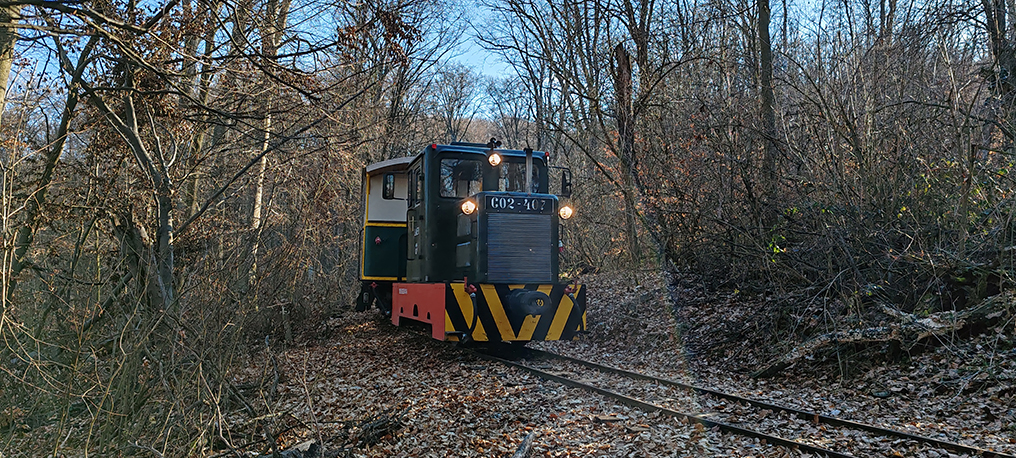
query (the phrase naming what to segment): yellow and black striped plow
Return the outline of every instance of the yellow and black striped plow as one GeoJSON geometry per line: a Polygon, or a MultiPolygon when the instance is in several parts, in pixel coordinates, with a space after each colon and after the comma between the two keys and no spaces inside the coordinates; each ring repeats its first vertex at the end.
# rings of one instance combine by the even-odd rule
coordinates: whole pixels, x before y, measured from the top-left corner
{"type": "Polygon", "coordinates": [[[570,340],[576,338],[580,332],[585,331],[586,322],[585,289],[583,285],[519,284],[477,284],[475,307],[464,283],[451,283],[446,286],[446,310],[445,333],[448,340],[457,340],[468,335],[473,341],[513,341],[570,340]],[[573,290],[570,295],[566,291],[570,286],[573,290]]]}

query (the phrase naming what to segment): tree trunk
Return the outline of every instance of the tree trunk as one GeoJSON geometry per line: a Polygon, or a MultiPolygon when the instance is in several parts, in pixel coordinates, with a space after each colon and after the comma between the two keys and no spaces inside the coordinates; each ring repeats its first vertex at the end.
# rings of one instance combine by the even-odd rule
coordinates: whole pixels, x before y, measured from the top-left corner
{"type": "MultiPolygon", "coordinates": [[[[773,59],[771,41],[769,30],[771,14],[769,0],[758,0],[758,12],[757,29],[759,38],[760,88],[760,111],[764,135],[763,180],[764,198],[769,207],[775,204],[778,179],[777,159],[778,155],[774,100],[773,75],[773,59]]],[[[772,212],[766,209],[767,214],[772,212]]]]}
{"type": "Polygon", "coordinates": [[[175,258],[174,251],[174,221],[173,214],[174,204],[172,198],[173,191],[171,182],[168,177],[163,177],[156,191],[156,198],[159,212],[157,236],[158,284],[164,310],[176,317],[177,308],[174,281],[175,258]]]}
{"type": "MultiPolygon", "coordinates": [[[[155,196],[158,214],[155,244],[156,277],[153,282],[158,288],[158,296],[150,298],[156,308],[175,316],[176,300],[174,282],[174,220],[173,216],[174,206],[172,199],[173,185],[162,160],[156,161],[155,157],[163,157],[160,150],[154,157],[142,141],[137,119],[137,115],[132,94],[127,92],[124,108],[123,123],[114,123],[127,142],[143,170],[147,171],[155,196]]],[[[127,80],[133,79],[133,74],[128,74],[127,80]]],[[[133,89],[133,82],[129,88],[133,89]]]]}
{"type": "MultiPolygon", "coordinates": [[[[158,215],[155,240],[151,242],[155,268],[155,278],[149,278],[148,301],[155,310],[162,310],[177,318],[178,306],[176,302],[174,279],[175,262],[174,251],[174,204],[173,199],[174,187],[155,131],[156,127],[154,121],[149,117],[156,148],[155,154],[148,148],[142,138],[133,96],[135,88],[134,83],[135,69],[125,62],[128,69],[124,76],[122,116],[116,114],[101,96],[93,91],[89,91],[89,100],[96,109],[105,116],[130,149],[139,167],[148,178],[151,190],[154,194],[158,215]]],[[[146,280],[139,276],[139,280],[146,280]]]]}
{"type": "Polygon", "coordinates": [[[271,113],[269,112],[265,119],[263,140],[261,149],[259,162],[250,228],[253,235],[250,254],[251,258],[251,264],[248,274],[247,281],[248,287],[253,288],[256,278],[258,266],[257,259],[259,252],[259,246],[261,242],[264,184],[267,171],[267,151],[269,146],[271,125],[272,121],[271,113]]]}
{"type": "MultiPolygon", "coordinates": [[[[202,105],[207,104],[212,73],[209,69],[207,61],[215,50],[215,38],[218,28],[211,24],[206,24],[204,37],[200,39],[197,33],[188,36],[184,42],[184,57],[183,72],[185,76],[182,88],[184,95],[180,97],[180,110],[186,110],[192,103],[190,97],[196,98],[198,103],[202,105]],[[204,42],[203,56],[205,59],[199,74],[198,67],[197,50],[202,41],[204,42]]],[[[196,214],[199,208],[200,176],[198,169],[201,163],[201,155],[204,150],[209,137],[207,123],[209,116],[203,113],[200,117],[200,122],[191,123],[194,127],[190,141],[186,143],[187,147],[184,156],[187,162],[187,175],[182,186],[185,191],[185,206],[188,210],[186,214],[188,218],[196,214]]],[[[197,6],[198,1],[194,0],[191,4],[186,4],[189,9],[197,6]]]]}
{"type": "MultiPolygon", "coordinates": [[[[1010,107],[1013,100],[1016,96],[1016,86],[1011,81],[1012,75],[1016,74],[1016,52],[1009,36],[1007,21],[1007,3],[1003,0],[982,0],[982,5],[985,17],[985,24],[988,34],[990,48],[995,65],[993,81],[994,90],[1002,102],[1001,107],[1010,107]]],[[[1013,122],[1011,108],[1003,108],[1001,116],[1002,133],[1010,136],[1009,141],[1015,140],[1011,136],[1013,122]]]]}
{"type": "Polygon", "coordinates": [[[20,6],[7,6],[5,7],[0,7],[0,24],[12,24],[10,25],[0,25],[0,121],[2,119],[6,102],[7,88],[13,61],[13,51],[17,36],[17,30],[14,24],[19,20],[20,6]]]}
{"type": "Polygon", "coordinates": [[[622,174],[622,192],[625,203],[626,226],[628,246],[633,263],[637,266],[641,259],[641,254],[636,221],[636,204],[634,175],[636,171],[634,121],[634,115],[632,111],[632,72],[629,54],[623,45],[619,44],[614,49],[615,65],[614,80],[616,120],[618,131],[618,156],[622,174]]]}
{"type": "MultiPolygon", "coordinates": [[[[255,282],[257,271],[257,258],[260,242],[260,237],[263,215],[264,183],[267,171],[267,153],[271,137],[272,113],[271,115],[273,90],[269,88],[266,92],[264,131],[260,154],[260,158],[250,227],[255,236],[252,242],[251,251],[252,264],[248,276],[248,285],[252,286],[255,282]]],[[[266,10],[262,23],[262,56],[265,68],[272,68],[277,55],[280,36],[287,22],[290,0],[268,0],[266,10]]]]}
{"type": "Polygon", "coordinates": [[[264,133],[261,148],[259,152],[260,158],[256,184],[250,229],[255,231],[261,226],[263,207],[264,183],[267,170],[267,155],[264,153],[268,150],[270,139],[270,133],[272,121],[271,112],[266,117],[264,123],[264,133]]]}

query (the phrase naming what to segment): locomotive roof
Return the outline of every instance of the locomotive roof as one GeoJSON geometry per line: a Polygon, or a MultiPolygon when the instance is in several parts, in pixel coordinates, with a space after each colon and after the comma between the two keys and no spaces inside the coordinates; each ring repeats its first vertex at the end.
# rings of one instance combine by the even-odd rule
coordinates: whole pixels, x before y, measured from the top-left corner
{"type": "MultiPolygon", "coordinates": [[[[438,144],[433,145],[437,151],[449,151],[475,153],[486,154],[489,150],[486,145],[478,144],[463,144],[444,145],[438,144]]],[[[525,157],[526,154],[524,150],[495,148],[494,151],[503,156],[518,156],[525,157]]],[[[548,154],[543,151],[537,151],[533,150],[533,156],[539,158],[545,158],[548,154]]]]}
{"type": "MultiPolygon", "coordinates": [[[[409,164],[415,160],[420,155],[414,155],[387,160],[367,165],[364,170],[366,174],[371,175],[384,172],[404,170],[408,168],[409,164]]],[[[485,145],[475,144],[455,144],[449,145],[433,144],[434,150],[438,152],[445,152],[443,151],[485,154],[490,150],[485,145]]],[[[494,151],[503,156],[510,157],[525,157],[525,151],[513,149],[495,149],[494,151]]],[[[547,153],[543,151],[533,151],[534,157],[546,160],[547,153]]]]}
{"type": "Polygon", "coordinates": [[[416,156],[407,156],[388,160],[367,165],[364,170],[368,175],[391,170],[403,170],[407,168],[409,164],[414,160],[416,156]]]}

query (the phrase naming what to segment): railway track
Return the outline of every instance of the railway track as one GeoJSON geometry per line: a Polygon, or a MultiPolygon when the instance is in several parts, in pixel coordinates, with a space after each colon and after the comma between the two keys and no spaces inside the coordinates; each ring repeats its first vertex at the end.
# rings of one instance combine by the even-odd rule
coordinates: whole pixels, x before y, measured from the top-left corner
{"type": "Polygon", "coordinates": [[[529,357],[525,362],[512,361],[493,354],[474,351],[477,356],[519,369],[545,379],[599,394],[623,404],[649,412],[656,412],[733,434],[764,440],[766,444],[778,445],[829,458],[879,456],[912,456],[921,453],[946,457],[952,454],[989,458],[1016,458],[1016,456],[947,441],[880,427],[759,401],[671,380],[664,379],[536,349],[527,349],[529,357]]]}

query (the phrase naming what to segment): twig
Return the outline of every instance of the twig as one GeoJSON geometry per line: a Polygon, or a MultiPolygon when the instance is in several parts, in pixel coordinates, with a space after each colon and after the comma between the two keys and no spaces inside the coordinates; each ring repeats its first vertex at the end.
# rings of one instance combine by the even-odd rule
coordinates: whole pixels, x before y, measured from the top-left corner
{"type": "Polygon", "coordinates": [[[324,448],[324,441],[321,432],[321,430],[318,426],[318,421],[314,409],[312,397],[307,382],[307,368],[309,357],[309,349],[305,355],[303,367],[303,377],[301,377],[301,383],[304,389],[309,414],[312,420],[312,426],[318,439],[318,443],[323,451],[324,448]]]}
{"type": "Polygon", "coordinates": [[[150,446],[146,445],[141,445],[136,442],[128,444],[131,447],[143,450],[150,452],[156,456],[160,458],[165,458],[164,455],[157,450],[150,446]]]}
{"type": "Polygon", "coordinates": [[[532,455],[533,442],[536,432],[534,431],[528,434],[514,454],[513,453],[512,458],[528,458],[532,455]]]}

